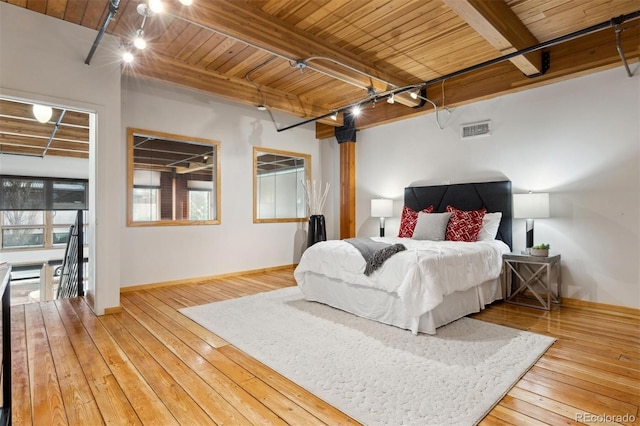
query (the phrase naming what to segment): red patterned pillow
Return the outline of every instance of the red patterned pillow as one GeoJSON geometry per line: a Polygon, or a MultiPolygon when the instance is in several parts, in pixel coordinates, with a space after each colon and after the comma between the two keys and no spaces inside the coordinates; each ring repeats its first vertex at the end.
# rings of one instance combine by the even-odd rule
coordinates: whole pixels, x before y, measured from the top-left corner
{"type": "Polygon", "coordinates": [[[469,211],[465,211],[459,210],[449,205],[446,209],[446,211],[452,213],[447,227],[445,240],[473,242],[477,240],[478,235],[482,227],[483,219],[486,212],[484,208],[479,210],[469,211]]]}
{"type": "MultiPolygon", "coordinates": [[[[401,219],[400,227],[398,237],[411,238],[413,234],[416,225],[419,212],[413,210],[405,205],[402,212],[401,219]]],[[[422,210],[422,212],[426,213],[430,213],[434,210],[432,205],[422,210]]]]}

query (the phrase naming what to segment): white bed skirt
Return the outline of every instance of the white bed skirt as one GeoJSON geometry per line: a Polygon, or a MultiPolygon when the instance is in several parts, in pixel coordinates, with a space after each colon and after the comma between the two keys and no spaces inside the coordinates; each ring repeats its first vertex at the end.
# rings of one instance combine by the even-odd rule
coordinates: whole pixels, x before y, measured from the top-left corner
{"type": "Polygon", "coordinates": [[[306,272],[304,283],[300,287],[307,300],[319,302],[349,312],[358,316],[416,332],[431,334],[436,334],[436,328],[456,320],[469,314],[481,311],[486,305],[503,298],[503,291],[500,277],[489,281],[465,291],[458,291],[444,297],[443,302],[432,310],[417,318],[405,315],[402,303],[396,293],[388,293],[378,289],[345,283],[322,275],[310,272],[306,272]]]}

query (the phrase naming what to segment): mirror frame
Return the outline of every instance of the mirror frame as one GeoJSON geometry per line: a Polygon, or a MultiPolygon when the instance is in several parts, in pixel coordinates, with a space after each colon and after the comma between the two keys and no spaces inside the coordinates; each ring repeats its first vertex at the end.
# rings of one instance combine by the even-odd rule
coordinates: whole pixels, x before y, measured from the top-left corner
{"type": "MultiPolygon", "coordinates": [[[[307,154],[282,150],[254,146],[253,149],[253,223],[268,223],[291,222],[305,222],[309,219],[307,214],[305,217],[279,218],[270,218],[266,219],[257,217],[258,209],[258,174],[257,170],[258,162],[258,153],[264,153],[282,155],[303,158],[305,161],[305,175],[308,182],[311,178],[311,155],[307,154]]],[[[305,209],[307,203],[305,199],[305,209]]]]}
{"type": "Polygon", "coordinates": [[[195,137],[191,137],[143,129],[129,127],[127,130],[127,226],[181,226],[204,225],[216,225],[221,223],[221,199],[220,142],[215,140],[195,137]],[[146,135],[179,142],[192,143],[211,145],[216,148],[216,155],[215,166],[216,170],[214,175],[215,183],[214,191],[216,199],[215,208],[216,218],[209,220],[169,220],[147,221],[133,221],[133,190],[134,186],[133,182],[134,168],[134,135],[146,135]]]}

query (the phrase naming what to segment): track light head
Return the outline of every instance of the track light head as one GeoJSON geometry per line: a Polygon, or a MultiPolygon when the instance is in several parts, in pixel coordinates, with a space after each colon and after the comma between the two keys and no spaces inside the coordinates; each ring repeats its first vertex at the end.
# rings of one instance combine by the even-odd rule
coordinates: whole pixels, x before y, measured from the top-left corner
{"type": "Polygon", "coordinates": [[[267,110],[267,107],[265,105],[261,104],[257,106],[257,108],[259,111],[263,111],[267,110]]]}
{"type": "Polygon", "coordinates": [[[132,63],[134,59],[134,55],[128,50],[125,50],[122,55],[122,60],[126,63],[132,63]]]}
{"type": "Polygon", "coordinates": [[[138,29],[136,33],[136,35],[133,41],[134,46],[140,50],[145,49],[147,45],[146,41],[143,36],[144,36],[144,32],[143,29],[138,29]]]}
{"type": "Polygon", "coordinates": [[[163,0],[149,0],[148,2],[148,6],[150,10],[154,13],[162,13],[164,10],[164,5],[162,1],[163,0]]]}
{"type": "Polygon", "coordinates": [[[390,93],[392,94],[387,98],[387,103],[392,104],[396,103],[395,102],[394,95],[394,93],[390,93]]]}
{"type": "Polygon", "coordinates": [[[338,111],[336,111],[332,113],[330,117],[333,121],[337,121],[338,115],[338,111]]]}
{"type": "Polygon", "coordinates": [[[351,112],[353,116],[357,116],[360,114],[361,110],[361,106],[358,104],[356,105],[355,105],[351,108],[351,112]]]}
{"type": "Polygon", "coordinates": [[[193,0],[179,0],[182,5],[189,6],[193,3],[193,0]]]}
{"type": "Polygon", "coordinates": [[[417,90],[411,92],[410,95],[411,98],[415,100],[416,99],[418,99],[418,93],[419,89],[415,89],[417,90]]]}

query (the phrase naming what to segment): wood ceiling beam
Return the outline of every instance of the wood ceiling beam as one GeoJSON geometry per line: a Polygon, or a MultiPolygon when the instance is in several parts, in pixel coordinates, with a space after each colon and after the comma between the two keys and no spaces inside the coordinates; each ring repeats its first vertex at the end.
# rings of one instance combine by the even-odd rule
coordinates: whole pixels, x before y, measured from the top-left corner
{"type": "MultiPolygon", "coordinates": [[[[504,55],[536,45],[538,41],[507,4],[503,1],[469,0],[442,0],[445,4],[453,10],[477,32],[504,55]]],[[[539,51],[525,55],[521,55],[511,59],[512,63],[526,75],[534,75],[542,72],[541,56],[539,51]]]]}
{"type": "MultiPolygon", "coordinates": [[[[155,54],[137,58],[134,66],[125,67],[125,74],[135,77],[144,77],[172,83],[181,86],[212,93],[227,99],[255,107],[265,103],[257,88],[246,80],[232,77],[212,71],[208,71],[177,60],[155,54]]],[[[266,105],[272,110],[285,112],[303,118],[317,117],[326,114],[330,108],[302,102],[300,98],[292,94],[267,87],[261,85],[260,89],[266,98],[266,105]]],[[[342,116],[336,120],[327,119],[321,120],[329,125],[342,126],[342,116]]]]}
{"type": "MultiPolygon", "coordinates": [[[[260,10],[254,7],[248,2],[239,2],[235,0],[218,0],[194,3],[188,11],[174,4],[168,5],[172,14],[200,26],[211,29],[293,62],[300,60],[308,66],[362,87],[374,87],[378,93],[414,84],[403,80],[368,61],[346,50],[342,49],[260,10]]],[[[418,105],[417,101],[404,94],[395,98],[397,102],[410,106],[418,105]]],[[[363,98],[367,94],[363,91],[363,98]]]]}
{"type": "MultiPolygon", "coordinates": [[[[616,48],[615,34],[613,29],[605,29],[594,33],[550,47],[546,50],[550,52],[552,60],[550,69],[544,75],[529,79],[505,61],[492,66],[447,80],[445,86],[446,107],[454,107],[519,91],[549,84],[603,70],[623,66],[616,48]]],[[[356,121],[356,128],[360,130],[433,112],[433,107],[428,102],[423,108],[417,109],[399,108],[385,102],[377,104],[375,109],[365,109],[356,121]]],[[[635,25],[627,25],[621,36],[621,44],[628,60],[631,64],[640,61],[640,28],[635,25]]],[[[427,96],[438,105],[442,105],[441,92],[441,82],[427,87],[427,96]]],[[[325,138],[331,136],[331,130],[320,124],[316,124],[316,134],[325,138]]],[[[620,78],[628,78],[625,72],[621,70],[620,78]]]]}

